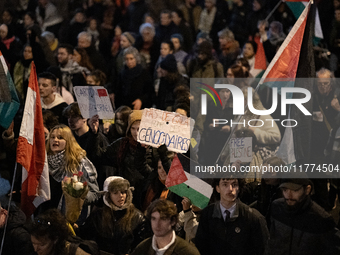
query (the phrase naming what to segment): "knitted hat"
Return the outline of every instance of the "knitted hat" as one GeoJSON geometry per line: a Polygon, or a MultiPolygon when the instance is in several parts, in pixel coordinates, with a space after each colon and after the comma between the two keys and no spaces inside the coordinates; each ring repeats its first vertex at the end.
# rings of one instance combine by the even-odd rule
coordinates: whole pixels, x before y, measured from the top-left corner
{"type": "Polygon", "coordinates": [[[199,32],[196,37],[196,41],[200,38],[202,38],[206,40],[210,40],[209,34],[204,32],[199,32]]]}
{"type": "Polygon", "coordinates": [[[175,58],[173,54],[169,54],[161,61],[160,66],[161,68],[169,72],[171,72],[173,73],[177,71],[177,63],[175,58]]]}
{"type": "Polygon", "coordinates": [[[178,33],[171,35],[171,39],[174,38],[180,39],[179,40],[180,44],[183,45],[184,40],[182,35],[178,33]]]}
{"type": "Polygon", "coordinates": [[[133,110],[130,114],[128,120],[128,125],[126,133],[127,135],[130,131],[130,129],[132,125],[135,121],[140,121],[142,117],[143,113],[143,110],[133,110]]]}
{"type": "Polygon", "coordinates": [[[134,45],[135,41],[135,40],[134,36],[130,33],[129,32],[125,32],[121,35],[123,35],[127,38],[131,45],[134,45]]]}

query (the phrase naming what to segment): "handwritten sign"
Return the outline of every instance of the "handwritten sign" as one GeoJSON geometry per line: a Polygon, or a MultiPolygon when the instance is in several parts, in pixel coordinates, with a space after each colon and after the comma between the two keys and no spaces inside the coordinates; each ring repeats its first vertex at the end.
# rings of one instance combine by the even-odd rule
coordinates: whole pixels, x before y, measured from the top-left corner
{"type": "Polygon", "coordinates": [[[75,86],[74,90],[81,113],[84,118],[90,118],[98,113],[100,119],[114,119],[114,113],[109,96],[107,91],[104,87],[100,86],[75,86]]]}
{"type": "Polygon", "coordinates": [[[149,145],[154,147],[158,147],[163,144],[167,145],[168,150],[173,151],[179,153],[183,153],[187,152],[190,146],[191,138],[192,131],[195,123],[193,119],[186,117],[174,112],[169,112],[156,109],[152,108],[144,108],[138,134],[137,136],[138,142],[149,145]]]}
{"type": "Polygon", "coordinates": [[[243,137],[241,138],[231,138],[230,141],[230,162],[234,162],[238,160],[242,162],[251,162],[252,158],[252,138],[250,137],[243,137]]]}

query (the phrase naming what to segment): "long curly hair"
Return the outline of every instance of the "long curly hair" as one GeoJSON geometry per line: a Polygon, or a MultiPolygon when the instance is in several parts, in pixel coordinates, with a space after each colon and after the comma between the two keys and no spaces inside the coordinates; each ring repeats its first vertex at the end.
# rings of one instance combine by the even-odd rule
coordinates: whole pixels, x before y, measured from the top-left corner
{"type": "Polygon", "coordinates": [[[77,169],[79,166],[81,161],[85,156],[86,158],[86,151],[82,149],[75,139],[70,128],[64,124],[60,124],[51,129],[46,144],[46,150],[48,155],[54,154],[53,153],[51,149],[50,144],[51,135],[55,129],[56,130],[59,131],[61,136],[66,142],[65,151],[66,171],[72,173],[77,173],[77,169]]]}

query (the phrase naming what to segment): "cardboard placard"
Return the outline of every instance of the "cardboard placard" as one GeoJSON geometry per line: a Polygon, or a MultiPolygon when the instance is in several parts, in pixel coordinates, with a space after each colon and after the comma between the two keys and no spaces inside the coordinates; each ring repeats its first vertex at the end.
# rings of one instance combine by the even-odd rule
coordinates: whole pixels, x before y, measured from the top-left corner
{"type": "Polygon", "coordinates": [[[107,91],[104,87],[100,86],[74,86],[74,92],[76,96],[79,107],[83,118],[90,118],[93,116],[98,114],[100,119],[114,119],[114,113],[109,96],[107,91]]]}
{"type": "Polygon", "coordinates": [[[192,119],[174,112],[169,112],[156,109],[152,108],[145,108],[143,111],[143,115],[141,121],[137,138],[138,142],[149,145],[153,147],[158,147],[163,144],[167,145],[168,150],[173,151],[179,153],[183,153],[187,152],[190,146],[191,136],[195,121],[192,119]]]}
{"type": "Polygon", "coordinates": [[[242,162],[251,162],[252,160],[252,137],[243,137],[239,138],[231,138],[230,141],[230,162],[234,162],[238,160],[242,162]]]}

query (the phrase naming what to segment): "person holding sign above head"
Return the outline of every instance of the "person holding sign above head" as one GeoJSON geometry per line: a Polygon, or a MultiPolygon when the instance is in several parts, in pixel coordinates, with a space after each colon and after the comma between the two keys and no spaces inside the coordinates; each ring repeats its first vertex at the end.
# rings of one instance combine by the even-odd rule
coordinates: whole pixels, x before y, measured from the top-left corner
{"type": "Polygon", "coordinates": [[[137,49],[133,47],[129,47],[124,50],[124,68],[121,72],[119,76],[118,82],[113,89],[115,96],[115,106],[118,107],[122,105],[128,106],[135,110],[139,110],[143,108],[151,107],[151,96],[153,92],[152,79],[148,72],[144,70],[141,64],[141,57],[137,49]]]}
{"type": "MultiPolygon", "coordinates": [[[[132,110],[129,116],[127,129],[126,136],[115,141],[105,148],[100,149],[97,153],[91,152],[95,155],[90,155],[103,165],[112,166],[115,168],[115,174],[128,180],[135,189],[134,204],[138,206],[144,183],[144,181],[152,170],[151,168],[146,167],[145,156],[146,150],[137,140],[137,136],[143,112],[142,110],[132,110]]],[[[99,121],[99,116],[95,115],[90,119],[89,123],[94,133],[98,133],[99,121]]],[[[95,144],[96,149],[101,147],[95,144]]]]}
{"type": "Polygon", "coordinates": [[[203,209],[195,240],[196,246],[202,255],[220,255],[221,253],[243,255],[254,254],[259,255],[263,254],[269,235],[265,219],[258,211],[247,206],[239,200],[239,193],[243,191],[244,179],[224,178],[214,180],[214,186],[216,190],[220,195],[220,200],[203,209]]]}
{"type": "Polygon", "coordinates": [[[80,147],[85,150],[88,156],[90,161],[94,164],[98,173],[98,182],[100,186],[107,177],[114,173],[112,167],[102,166],[101,161],[96,161],[96,157],[90,157],[97,151],[106,148],[109,144],[108,140],[102,132],[97,132],[96,135],[88,125],[87,119],[82,116],[78,103],[74,102],[64,109],[63,115],[68,121],[68,125],[72,131],[75,138],[80,147]]]}

